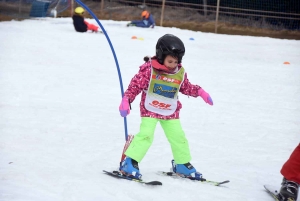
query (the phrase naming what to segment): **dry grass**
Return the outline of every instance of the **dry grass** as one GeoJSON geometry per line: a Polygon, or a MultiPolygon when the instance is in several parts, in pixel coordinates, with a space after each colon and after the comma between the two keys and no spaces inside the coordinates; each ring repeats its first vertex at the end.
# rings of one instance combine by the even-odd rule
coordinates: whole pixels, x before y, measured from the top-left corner
{"type": "MultiPolygon", "coordinates": [[[[266,29],[258,28],[247,26],[237,25],[228,23],[220,22],[218,25],[218,33],[221,34],[235,35],[258,36],[269,37],[274,38],[285,39],[289,39],[300,40],[300,31],[296,31],[284,30],[279,31],[270,29],[266,29]]],[[[212,33],[215,33],[215,22],[213,21],[204,22],[186,21],[163,21],[163,27],[175,27],[183,29],[212,33]]],[[[98,19],[107,20],[111,19],[121,21],[129,21],[139,19],[140,11],[134,8],[133,7],[131,11],[130,7],[125,14],[125,12],[119,12],[109,13],[108,11],[102,12],[94,12],[98,19]]],[[[60,13],[60,17],[66,17],[70,16],[70,12],[60,13]]],[[[159,25],[160,21],[156,20],[156,24],[159,25]]],[[[89,14],[88,17],[92,17],[89,14]]]]}
{"type": "MultiPolygon", "coordinates": [[[[218,33],[221,34],[237,35],[258,36],[285,39],[291,39],[300,40],[300,31],[296,31],[284,30],[279,31],[265,28],[257,28],[249,26],[245,26],[228,23],[220,22],[218,25],[218,33]]],[[[215,24],[213,20],[203,19],[203,17],[193,14],[189,16],[197,17],[198,23],[193,19],[182,16],[177,16],[179,20],[175,20],[171,21],[169,17],[165,19],[163,25],[165,27],[175,27],[189,30],[205,32],[214,33],[215,31],[215,24]]],[[[99,4],[95,5],[92,4],[87,6],[94,9],[94,14],[99,18],[97,19],[108,20],[129,21],[139,19],[140,13],[142,11],[135,6],[122,8],[118,10],[119,9],[106,10],[102,12],[99,11],[99,4]]],[[[0,14],[0,21],[21,20],[14,17],[7,15],[0,14]]],[[[152,7],[151,12],[155,17],[155,19],[159,19],[160,13],[160,8],[154,9],[152,7]]],[[[70,17],[70,11],[64,11],[66,12],[60,13],[58,17],[70,17]]],[[[173,16],[174,12],[170,11],[169,13],[165,13],[166,16],[173,16]]],[[[160,24],[159,20],[156,20],[156,24],[159,25],[160,24]]],[[[86,16],[92,18],[88,13],[86,16]]],[[[7,6],[5,10],[8,10],[7,6]]],[[[179,13],[175,11],[175,13],[179,13]]]]}
{"type": "MultiPolygon", "coordinates": [[[[284,39],[291,39],[300,40],[300,31],[290,31],[286,30],[278,31],[267,29],[263,29],[244,26],[231,24],[229,23],[218,23],[218,33],[220,34],[237,35],[258,36],[259,36],[284,39]]],[[[196,31],[206,32],[213,33],[215,32],[215,23],[213,22],[202,22],[198,23],[192,22],[172,22],[169,21],[162,24],[166,27],[177,27],[182,29],[186,29],[196,31]]]]}
{"type": "Polygon", "coordinates": [[[14,20],[14,18],[10,16],[2,15],[0,13],[0,21],[9,21],[14,20]]]}

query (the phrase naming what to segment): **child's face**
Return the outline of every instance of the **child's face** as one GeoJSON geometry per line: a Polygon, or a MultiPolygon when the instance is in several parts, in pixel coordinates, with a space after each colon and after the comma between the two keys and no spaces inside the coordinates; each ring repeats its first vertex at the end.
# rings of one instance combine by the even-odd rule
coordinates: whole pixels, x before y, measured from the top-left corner
{"type": "Polygon", "coordinates": [[[164,65],[171,71],[175,70],[175,69],[178,65],[178,59],[169,55],[168,54],[164,60],[164,65]]]}

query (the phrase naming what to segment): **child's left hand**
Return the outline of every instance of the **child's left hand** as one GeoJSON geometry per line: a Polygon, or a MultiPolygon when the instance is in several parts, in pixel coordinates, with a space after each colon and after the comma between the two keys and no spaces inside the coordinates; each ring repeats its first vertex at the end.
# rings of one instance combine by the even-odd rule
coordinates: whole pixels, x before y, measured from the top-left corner
{"type": "Polygon", "coordinates": [[[208,93],[206,92],[201,88],[198,90],[198,94],[201,98],[202,97],[203,100],[210,105],[213,105],[213,103],[212,99],[208,93]]]}

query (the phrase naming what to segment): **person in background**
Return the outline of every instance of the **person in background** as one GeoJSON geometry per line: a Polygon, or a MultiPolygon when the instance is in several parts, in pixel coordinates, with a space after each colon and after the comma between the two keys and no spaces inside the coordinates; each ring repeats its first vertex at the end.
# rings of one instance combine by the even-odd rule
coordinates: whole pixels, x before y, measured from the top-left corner
{"type": "Polygon", "coordinates": [[[133,26],[145,28],[150,28],[148,27],[154,28],[155,24],[155,21],[152,14],[151,15],[148,11],[144,10],[141,14],[142,20],[136,20],[132,21],[126,25],[128,26],[126,27],[133,26]]]}
{"type": "Polygon", "coordinates": [[[282,185],[280,191],[278,195],[280,201],[296,201],[298,196],[298,192],[300,181],[300,144],[299,144],[292,153],[290,157],[282,167],[281,172],[284,178],[283,177],[282,185]]]}
{"type": "Polygon", "coordinates": [[[126,117],[130,112],[130,104],[134,101],[138,94],[142,93],[140,105],[141,123],[139,133],[133,139],[125,153],[125,158],[121,162],[119,170],[124,175],[137,179],[141,179],[141,174],[139,170],[138,164],[145,156],[153,141],[155,129],[158,122],[160,123],[170,144],[174,159],[172,163],[173,172],[177,173],[178,175],[196,180],[203,180],[202,175],[190,164],[191,158],[189,144],[181,125],[179,117],[180,109],[183,107],[178,98],[179,92],[185,95],[195,97],[200,97],[210,105],[214,105],[210,96],[202,87],[190,83],[184,68],[181,63],[185,52],[185,48],[183,42],[177,37],[171,34],[166,34],[157,40],[156,49],[156,54],[153,58],[145,57],[144,59],[145,63],[140,67],[139,71],[132,79],[127,90],[125,92],[120,105],[119,110],[122,117],[126,117]]]}
{"type": "Polygon", "coordinates": [[[83,16],[85,11],[82,7],[78,7],[73,11],[75,11],[73,17],[72,15],[73,23],[74,27],[77,32],[88,32],[86,31],[91,30],[93,32],[98,32],[99,27],[93,24],[91,24],[86,21],[85,21],[83,16]]]}

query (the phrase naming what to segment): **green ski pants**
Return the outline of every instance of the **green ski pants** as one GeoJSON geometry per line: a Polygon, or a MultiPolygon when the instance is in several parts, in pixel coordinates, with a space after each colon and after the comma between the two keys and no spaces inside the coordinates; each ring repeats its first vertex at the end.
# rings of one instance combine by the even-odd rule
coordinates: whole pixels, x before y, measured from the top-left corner
{"type": "Polygon", "coordinates": [[[142,117],[142,121],[140,127],[140,132],[136,135],[135,135],[133,140],[125,153],[125,155],[139,162],[141,161],[150,147],[152,143],[154,138],[154,134],[157,122],[161,122],[160,123],[171,146],[172,151],[174,159],[177,164],[184,164],[191,161],[191,157],[188,142],[182,129],[179,119],[163,120],[154,118],[146,117],[142,117]]]}

